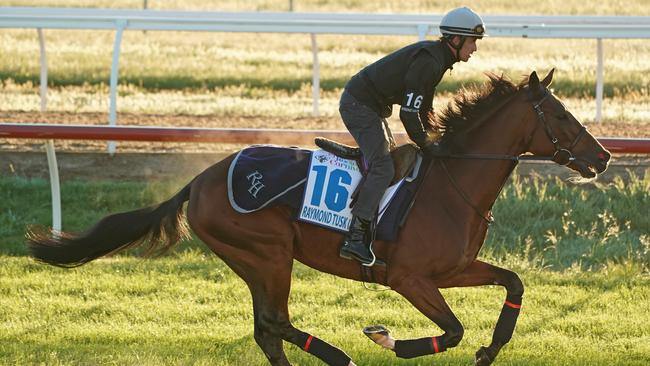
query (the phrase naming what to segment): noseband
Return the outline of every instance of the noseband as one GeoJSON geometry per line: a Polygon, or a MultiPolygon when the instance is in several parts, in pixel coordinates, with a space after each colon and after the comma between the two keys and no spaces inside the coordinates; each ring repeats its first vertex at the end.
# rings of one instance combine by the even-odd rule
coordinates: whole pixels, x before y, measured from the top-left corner
{"type": "MultiPolygon", "coordinates": [[[[555,150],[553,156],[549,159],[560,165],[565,166],[576,160],[571,150],[574,148],[586,132],[586,128],[582,126],[580,131],[568,148],[563,148],[560,144],[558,139],[553,132],[545,117],[545,113],[541,109],[542,104],[548,99],[550,94],[547,89],[544,96],[540,101],[533,105],[533,108],[537,115],[537,120],[543,124],[547,136],[554,146],[555,150]]],[[[531,140],[536,131],[539,126],[539,123],[531,135],[531,140]]],[[[529,141],[529,145],[533,141],[529,141]]]]}

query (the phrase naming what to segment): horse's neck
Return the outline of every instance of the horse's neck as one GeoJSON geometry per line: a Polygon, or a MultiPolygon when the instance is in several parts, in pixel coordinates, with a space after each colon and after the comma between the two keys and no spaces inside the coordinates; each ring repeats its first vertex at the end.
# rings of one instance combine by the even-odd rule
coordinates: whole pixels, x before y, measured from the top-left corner
{"type": "MultiPolygon", "coordinates": [[[[464,153],[471,154],[499,154],[516,156],[525,152],[524,141],[530,127],[525,123],[526,105],[521,103],[512,103],[496,113],[468,136],[465,144],[464,153]]],[[[503,185],[516,165],[512,160],[481,160],[461,159],[447,162],[450,173],[458,183],[459,189],[463,190],[475,206],[484,213],[489,209],[496,199],[503,185]]]]}

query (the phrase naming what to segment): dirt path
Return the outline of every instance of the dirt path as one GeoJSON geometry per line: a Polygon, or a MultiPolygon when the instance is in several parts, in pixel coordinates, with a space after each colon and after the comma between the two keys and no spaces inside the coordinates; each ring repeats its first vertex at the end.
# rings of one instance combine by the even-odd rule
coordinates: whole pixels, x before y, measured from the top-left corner
{"type": "MultiPolygon", "coordinates": [[[[338,117],[308,117],[294,118],[272,117],[251,117],[204,115],[159,115],[119,113],[119,125],[220,128],[273,128],[296,129],[327,129],[340,130],[345,128],[338,117]]],[[[0,122],[15,123],[41,123],[91,125],[106,125],[108,120],[107,113],[85,113],[51,112],[44,113],[11,111],[0,111],[0,122]]],[[[127,152],[226,152],[237,150],[240,146],[224,144],[217,145],[211,144],[119,142],[118,151],[127,152]]],[[[650,137],[650,121],[637,123],[611,122],[600,124],[591,123],[587,126],[590,132],[596,136],[623,137],[650,137]]],[[[105,151],[105,142],[99,141],[61,140],[56,142],[57,151],[105,151]]],[[[41,140],[16,140],[0,139],[0,151],[41,151],[41,140]]],[[[398,119],[391,118],[390,122],[392,131],[404,131],[398,119]]]]}
{"type": "MultiPolygon", "coordinates": [[[[57,155],[61,181],[74,180],[120,180],[141,181],[150,180],[185,179],[189,180],[206,168],[228,156],[228,153],[122,153],[111,156],[106,153],[86,153],[64,152],[57,155]]],[[[49,179],[49,172],[45,152],[22,152],[0,151],[0,177],[16,176],[30,178],[38,178],[49,179]]],[[[644,176],[650,166],[650,158],[627,156],[615,158],[607,171],[597,179],[601,182],[610,182],[616,175],[628,176],[629,172],[633,172],[638,176],[644,176]]],[[[517,168],[516,173],[526,176],[534,174],[545,176],[558,176],[565,179],[575,174],[567,169],[551,163],[521,162],[517,168]]]]}

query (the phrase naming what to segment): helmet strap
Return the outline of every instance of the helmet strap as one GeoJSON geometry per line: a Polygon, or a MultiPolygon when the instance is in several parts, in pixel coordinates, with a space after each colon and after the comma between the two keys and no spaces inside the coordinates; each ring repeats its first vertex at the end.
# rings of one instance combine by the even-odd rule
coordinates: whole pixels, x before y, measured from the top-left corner
{"type": "Polygon", "coordinates": [[[466,40],[466,36],[457,35],[458,36],[460,37],[460,41],[457,46],[453,43],[451,39],[456,35],[448,35],[443,38],[455,51],[455,54],[456,62],[460,62],[460,51],[462,48],[466,40]]]}

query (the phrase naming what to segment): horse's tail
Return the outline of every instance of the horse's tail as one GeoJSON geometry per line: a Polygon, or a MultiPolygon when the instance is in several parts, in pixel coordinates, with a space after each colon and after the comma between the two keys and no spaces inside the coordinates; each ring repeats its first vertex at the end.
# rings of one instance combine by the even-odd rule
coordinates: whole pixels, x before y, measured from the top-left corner
{"type": "Polygon", "coordinates": [[[27,234],[28,246],[32,256],[38,260],[56,266],[69,268],[80,266],[97,258],[126,249],[146,244],[146,255],[161,255],[170,249],[180,240],[189,237],[189,228],[183,216],[183,203],[189,200],[191,187],[190,183],[168,200],[157,205],[132,211],[114,214],[105,217],[87,231],[78,235],[59,232],[36,233],[30,230],[27,234]]]}

